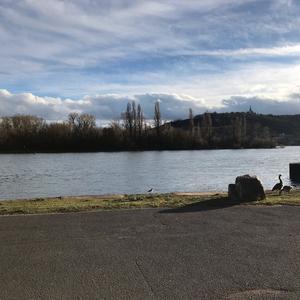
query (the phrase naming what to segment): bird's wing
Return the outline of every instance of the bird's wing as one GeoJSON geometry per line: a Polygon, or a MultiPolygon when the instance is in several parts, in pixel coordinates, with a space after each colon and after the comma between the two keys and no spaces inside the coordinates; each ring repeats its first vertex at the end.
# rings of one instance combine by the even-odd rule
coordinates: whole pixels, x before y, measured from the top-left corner
{"type": "Polygon", "coordinates": [[[279,189],[281,189],[281,185],[282,184],[278,183],[277,184],[276,183],[272,189],[272,191],[279,189]]]}

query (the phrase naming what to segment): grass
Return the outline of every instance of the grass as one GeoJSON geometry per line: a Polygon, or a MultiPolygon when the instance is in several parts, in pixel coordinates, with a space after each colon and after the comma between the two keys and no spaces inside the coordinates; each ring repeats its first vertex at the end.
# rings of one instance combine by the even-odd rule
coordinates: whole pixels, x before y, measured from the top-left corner
{"type": "MultiPolygon", "coordinates": [[[[171,193],[169,194],[149,194],[127,195],[97,196],[58,197],[54,198],[42,198],[19,200],[6,200],[0,201],[0,215],[26,214],[51,213],[77,212],[81,211],[123,209],[142,208],[183,208],[192,205],[197,205],[214,208],[219,207],[223,207],[229,205],[236,205],[228,200],[226,193],[171,193]]],[[[253,205],[300,205],[300,191],[294,191],[289,194],[280,195],[268,193],[266,199],[262,201],[247,203],[253,205]]]]}
{"type": "Polygon", "coordinates": [[[282,193],[282,195],[278,195],[278,193],[267,192],[267,196],[265,200],[257,202],[252,203],[254,204],[267,205],[289,205],[300,206],[300,192],[299,190],[295,190],[289,193],[282,193]]]}

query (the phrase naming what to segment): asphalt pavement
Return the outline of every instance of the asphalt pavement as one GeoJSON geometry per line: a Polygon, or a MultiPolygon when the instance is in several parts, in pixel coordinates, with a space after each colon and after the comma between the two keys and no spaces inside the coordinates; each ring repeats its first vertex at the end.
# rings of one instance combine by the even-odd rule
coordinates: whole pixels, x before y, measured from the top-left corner
{"type": "Polygon", "coordinates": [[[300,207],[283,206],[277,207],[254,206],[204,207],[199,204],[188,206],[183,209],[143,209],[44,215],[18,216],[0,216],[0,299],[224,299],[300,299],[300,207]]]}

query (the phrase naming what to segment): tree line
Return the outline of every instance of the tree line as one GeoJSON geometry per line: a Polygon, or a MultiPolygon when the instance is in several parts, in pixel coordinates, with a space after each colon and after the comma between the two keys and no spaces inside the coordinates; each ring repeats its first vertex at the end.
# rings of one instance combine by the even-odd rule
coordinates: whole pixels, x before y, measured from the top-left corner
{"type": "Polygon", "coordinates": [[[71,113],[65,121],[59,122],[47,122],[43,119],[33,115],[18,115],[2,117],[0,123],[0,152],[76,152],[99,151],[146,150],[216,149],[221,148],[247,148],[274,147],[274,142],[267,127],[262,127],[258,124],[247,123],[247,113],[233,114],[225,124],[220,124],[217,113],[205,113],[195,117],[191,108],[188,113],[188,120],[182,121],[184,125],[178,125],[181,121],[163,122],[159,101],[154,104],[153,120],[146,120],[141,106],[133,101],[128,103],[126,109],[122,114],[120,121],[113,121],[107,126],[97,126],[95,116],[88,114],[71,113]]]}

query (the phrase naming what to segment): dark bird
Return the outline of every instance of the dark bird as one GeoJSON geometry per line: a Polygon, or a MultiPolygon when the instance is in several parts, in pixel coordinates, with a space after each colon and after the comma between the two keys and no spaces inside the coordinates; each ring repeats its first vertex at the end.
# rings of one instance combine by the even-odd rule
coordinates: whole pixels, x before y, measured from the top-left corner
{"type": "Polygon", "coordinates": [[[279,174],[279,183],[276,183],[272,189],[272,191],[280,191],[281,190],[283,186],[283,181],[282,183],[281,176],[283,175],[279,174]]]}
{"type": "Polygon", "coordinates": [[[293,188],[292,186],[285,185],[287,186],[283,186],[279,193],[281,196],[282,191],[283,192],[289,193],[293,188]]]}
{"type": "Polygon", "coordinates": [[[149,193],[153,192],[153,188],[152,188],[147,191],[149,193]]]}

